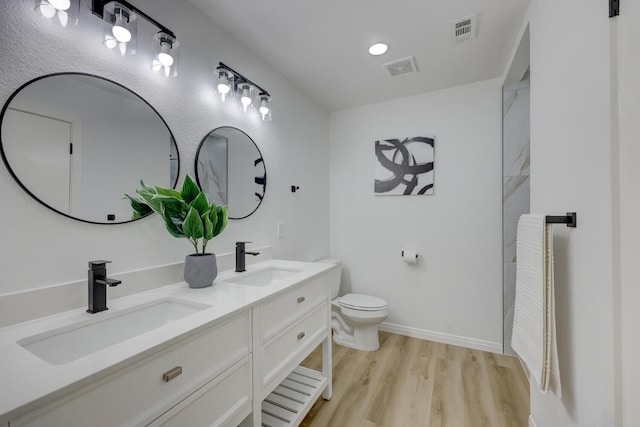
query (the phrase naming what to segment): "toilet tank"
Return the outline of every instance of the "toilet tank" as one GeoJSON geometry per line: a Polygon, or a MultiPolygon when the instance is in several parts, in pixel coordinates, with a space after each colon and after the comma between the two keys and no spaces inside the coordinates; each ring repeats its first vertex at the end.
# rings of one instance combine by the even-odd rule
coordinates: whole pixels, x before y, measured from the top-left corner
{"type": "Polygon", "coordinates": [[[337,265],[338,267],[333,269],[330,273],[330,277],[331,285],[330,289],[331,291],[331,298],[332,300],[338,296],[339,294],[341,282],[341,271],[342,271],[341,267],[342,263],[340,260],[326,258],[328,259],[323,259],[316,261],[321,263],[337,265]]]}

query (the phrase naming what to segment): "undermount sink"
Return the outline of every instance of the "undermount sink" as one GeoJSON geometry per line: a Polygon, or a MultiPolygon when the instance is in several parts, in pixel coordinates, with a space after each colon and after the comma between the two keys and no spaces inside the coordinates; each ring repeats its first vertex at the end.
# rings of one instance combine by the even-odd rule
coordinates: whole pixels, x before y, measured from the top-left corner
{"type": "Polygon", "coordinates": [[[19,345],[45,361],[55,365],[65,364],[80,358],[163,326],[174,321],[184,318],[210,307],[209,305],[196,303],[172,298],[166,298],[115,312],[107,312],[100,314],[100,318],[92,319],[75,324],[41,333],[18,341],[19,345]]]}
{"type": "Polygon", "coordinates": [[[285,279],[302,271],[301,269],[273,267],[273,266],[250,272],[241,273],[236,277],[229,279],[229,282],[237,284],[260,287],[269,285],[275,282],[285,279]]]}

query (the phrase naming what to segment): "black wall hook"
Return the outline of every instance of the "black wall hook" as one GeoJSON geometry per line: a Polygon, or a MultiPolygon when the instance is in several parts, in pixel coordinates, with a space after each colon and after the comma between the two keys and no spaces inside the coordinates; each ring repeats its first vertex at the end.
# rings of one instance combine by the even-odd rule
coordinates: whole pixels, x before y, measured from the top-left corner
{"type": "Polygon", "coordinates": [[[291,192],[295,193],[296,191],[300,189],[300,187],[298,186],[292,185],[291,188],[291,192]]]}

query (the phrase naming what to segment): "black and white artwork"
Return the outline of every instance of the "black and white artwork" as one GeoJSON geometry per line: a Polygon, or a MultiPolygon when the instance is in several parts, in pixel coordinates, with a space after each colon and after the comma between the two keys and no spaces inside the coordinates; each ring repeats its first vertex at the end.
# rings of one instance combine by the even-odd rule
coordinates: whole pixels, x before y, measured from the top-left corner
{"type": "Polygon", "coordinates": [[[375,141],[375,150],[376,162],[374,191],[376,195],[428,195],[433,194],[434,180],[434,137],[422,137],[421,136],[402,139],[388,139],[375,141]]]}

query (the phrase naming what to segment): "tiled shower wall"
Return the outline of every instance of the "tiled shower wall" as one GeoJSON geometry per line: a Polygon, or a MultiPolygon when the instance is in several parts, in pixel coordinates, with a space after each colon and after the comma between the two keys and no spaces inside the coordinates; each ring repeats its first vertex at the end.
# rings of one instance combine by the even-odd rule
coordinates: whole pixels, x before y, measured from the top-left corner
{"type": "Polygon", "coordinates": [[[504,354],[515,354],[511,347],[511,342],[515,294],[516,270],[516,231],[518,219],[522,214],[530,212],[530,182],[529,178],[530,170],[530,98],[529,79],[503,87],[503,296],[504,354]]]}

